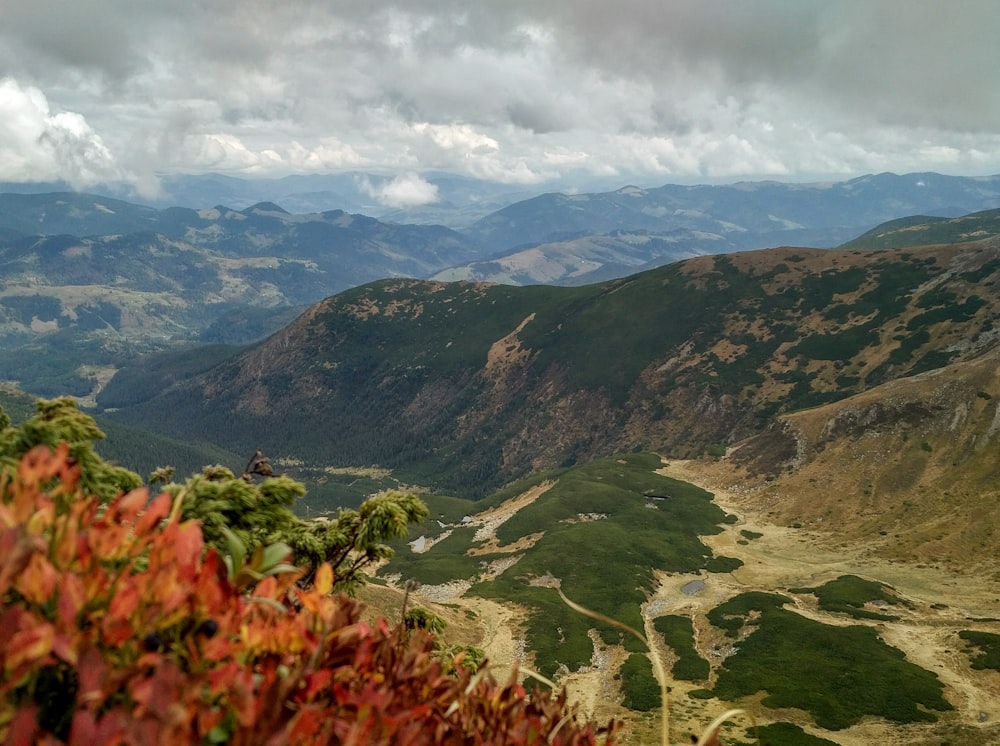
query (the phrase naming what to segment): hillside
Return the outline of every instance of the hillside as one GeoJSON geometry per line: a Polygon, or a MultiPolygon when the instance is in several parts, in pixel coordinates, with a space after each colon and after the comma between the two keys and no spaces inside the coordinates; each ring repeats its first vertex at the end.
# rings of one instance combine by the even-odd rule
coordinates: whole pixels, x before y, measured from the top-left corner
{"type": "Polygon", "coordinates": [[[510,205],[478,220],[465,231],[485,246],[497,250],[552,241],[583,234],[602,234],[617,230],[658,232],[684,230],[722,236],[743,250],[786,244],[831,247],[853,238],[882,222],[913,214],[953,216],[997,207],[1000,202],[1000,177],[966,178],[930,173],[893,174],[883,173],[840,182],[801,184],[770,182],[744,182],[728,185],[666,185],[654,188],[625,187],[611,192],[572,194],[549,193],[510,205]]]}
{"type": "Polygon", "coordinates": [[[431,279],[449,281],[495,282],[514,285],[547,284],[575,286],[612,279],[702,254],[727,253],[736,250],[737,244],[723,235],[681,230],[657,233],[623,230],[607,234],[587,235],[533,246],[497,256],[446,269],[434,275],[431,279]]]}
{"type": "Polygon", "coordinates": [[[113,380],[97,400],[123,421],[190,434],[239,452],[258,447],[312,464],[377,465],[398,469],[410,480],[475,496],[530,472],[636,449],[656,450],[678,457],[700,455],[708,446],[732,443],[763,430],[775,415],[846,398],[885,382],[979,356],[994,345],[1000,303],[992,289],[1000,270],[1000,244],[988,242],[881,252],[851,252],[786,248],[697,258],[611,282],[575,288],[527,287],[392,280],[354,288],[313,306],[295,322],[266,341],[151,396],[113,380]]]}
{"type": "Polygon", "coordinates": [[[994,209],[951,218],[931,217],[922,215],[903,218],[882,224],[840,247],[844,249],[864,250],[898,248],[909,246],[956,243],[979,240],[1000,235],[1000,210],[994,209]]]}
{"type": "Polygon", "coordinates": [[[372,280],[396,276],[423,276],[478,255],[473,243],[441,226],[400,226],[341,211],[294,215],[269,202],[238,211],[222,207],[204,210],[177,208],[158,210],[82,193],[37,195],[0,194],[0,346],[7,352],[0,364],[0,379],[15,380],[39,395],[88,394],[99,382],[90,369],[113,369],[137,354],[201,340],[237,344],[259,339],[289,323],[302,308],[340,290],[372,280]]]}
{"type": "MultiPolygon", "coordinates": [[[[94,194],[66,192],[0,194],[0,344],[0,380],[12,380],[40,395],[93,395],[124,362],[144,353],[192,342],[248,343],[282,329],[307,305],[342,290],[378,279],[405,277],[525,284],[580,285],[605,281],[689,257],[782,245],[832,246],[902,214],[955,215],[996,206],[1000,198],[998,177],[963,178],[929,174],[878,174],[836,183],[786,184],[771,182],[644,188],[629,186],[610,192],[546,194],[514,202],[518,196],[497,185],[436,179],[440,201],[420,208],[382,211],[383,221],[325,206],[372,205],[372,197],[357,199],[379,179],[289,179],[256,184],[214,177],[170,181],[191,199],[233,198],[242,204],[269,184],[277,197],[307,212],[293,213],[272,201],[257,201],[237,210],[227,206],[154,208],[94,194]],[[386,221],[428,221],[434,217],[462,228],[462,234],[441,226],[386,221]]],[[[950,243],[994,234],[970,229],[951,232],[950,243]]],[[[865,249],[907,242],[866,236],[865,249]]],[[[938,228],[913,243],[927,243],[927,237],[945,235],[938,228]]]]}
{"type": "Polygon", "coordinates": [[[893,559],[987,572],[995,580],[1000,580],[994,558],[1000,546],[1000,523],[997,511],[1000,482],[995,450],[1000,424],[1000,352],[993,348],[979,357],[893,381],[834,403],[780,416],[769,429],[736,445],[724,461],[704,465],[703,478],[716,485],[740,485],[742,508],[765,514],[770,521],[817,530],[833,525],[842,538],[867,542],[870,552],[893,559]]]}

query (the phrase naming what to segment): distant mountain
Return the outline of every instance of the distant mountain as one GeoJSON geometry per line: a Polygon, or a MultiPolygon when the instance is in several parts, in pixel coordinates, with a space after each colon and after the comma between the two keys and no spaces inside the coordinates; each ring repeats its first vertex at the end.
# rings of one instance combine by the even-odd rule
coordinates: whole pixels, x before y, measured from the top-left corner
{"type": "Polygon", "coordinates": [[[242,451],[266,441],[268,450],[316,464],[376,464],[397,468],[415,480],[477,496],[527,472],[635,449],[651,449],[684,457],[758,433],[779,413],[839,400],[886,382],[977,357],[997,343],[993,319],[1000,311],[1000,300],[989,288],[1000,276],[1000,243],[986,241],[972,244],[872,252],[784,248],[696,258],[615,281],[575,288],[526,287],[392,280],[352,289],[319,303],[279,334],[201,373],[142,400],[133,377],[128,390],[112,381],[97,400],[124,422],[186,433],[242,451]]]}
{"type": "Polygon", "coordinates": [[[476,245],[461,235],[441,226],[396,225],[340,211],[295,215],[268,201],[240,210],[171,208],[160,210],[78,192],[45,195],[0,194],[0,347],[6,352],[0,363],[0,379],[20,380],[26,388],[41,394],[78,393],[88,385],[76,371],[82,365],[109,365],[137,352],[200,339],[238,344],[262,337],[289,322],[288,309],[300,308],[349,287],[391,276],[424,276],[479,255],[476,245]]]}
{"type": "Polygon", "coordinates": [[[945,218],[922,215],[908,217],[886,222],[845,244],[840,248],[865,250],[874,249],[899,248],[908,246],[955,243],[981,240],[989,237],[1000,236],[1000,209],[993,209],[953,218],[945,218]]]}
{"type": "MultiPolygon", "coordinates": [[[[337,209],[376,217],[386,222],[448,225],[453,228],[461,228],[504,206],[560,186],[555,183],[534,187],[506,184],[440,172],[421,173],[419,178],[434,188],[434,193],[420,198],[407,207],[407,198],[394,197],[390,192],[395,176],[361,172],[295,175],[278,178],[243,178],[217,174],[167,174],[158,179],[158,192],[154,195],[139,194],[129,185],[96,185],[88,191],[103,197],[157,208],[180,207],[200,209],[223,204],[239,211],[260,202],[273,201],[293,213],[319,213],[337,209]]],[[[39,194],[70,191],[69,185],[62,183],[17,184],[0,182],[0,193],[39,194]]]]}
{"type": "Polygon", "coordinates": [[[565,236],[606,233],[616,230],[657,232],[687,230],[723,236],[741,250],[783,245],[835,246],[885,221],[916,213],[949,217],[1000,206],[1000,176],[974,178],[925,173],[898,175],[886,173],[833,183],[807,184],[768,182],[747,182],[721,186],[700,185],[696,186],[667,185],[657,188],[626,187],[612,192],[588,194],[546,194],[505,207],[471,225],[466,232],[487,247],[498,251],[561,240],[565,236]]]}
{"type": "Polygon", "coordinates": [[[736,245],[725,236],[695,231],[678,230],[671,233],[657,233],[621,230],[606,234],[590,235],[537,245],[447,269],[433,275],[431,279],[447,281],[463,280],[521,285],[537,284],[582,285],[612,279],[695,256],[713,253],[727,253],[736,250],[736,245]]]}
{"type": "Polygon", "coordinates": [[[0,193],[0,229],[21,237],[68,234],[80,236],[92,236],[150,231],[161,221],[161,212],[152,208],[110,198],[76,192],[65,191],[41,194],[0,193]]]}
{"type": "MultiPolygon", "coordinates": [[[[395,276],[424,276],[450,264],[477,256],[476,246],[460,235],[441,226],[395,225],[337,210],[318,214],[294,215],[267,201],[239,211],[221,207],[199,211],[183,208],[157,210],[90,195],[68,193],[51,195],[0,195],[0,227],[23,234],[0,244],[0,271],[4,297],[46,296],[45,288],[108,286],[99,292],[109,297],[119,293],[170,293],[170,304],[182,299],[208,308],[230,304],[269,307],[313,302],[334,292],[372,280],[395,276]]],[[[55,320],[71,311],[64,307],[55,320]]]]}

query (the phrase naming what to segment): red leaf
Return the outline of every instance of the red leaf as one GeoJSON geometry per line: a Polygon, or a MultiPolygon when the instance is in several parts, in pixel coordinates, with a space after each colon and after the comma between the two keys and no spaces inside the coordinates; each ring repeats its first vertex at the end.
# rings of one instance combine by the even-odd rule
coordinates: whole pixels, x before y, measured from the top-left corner
{"type": "Polygon", "coordinates": [[[194,568],[199,562],[202,555],[204,544],[200,525],[194,521],[187,521],[179,526],[174,538],[172,549],[173,554],[180,566],[194,568]]]}
{"type": "Polygon", "coordinates": [[[98,705],[103,701],[107,675],[107,667],[99,650],[94,647],[88,647],[80,653],[77,669],[79,679],[77,699],[83,706],[98,705]]]}
{"type": "Polygon", "coordinates": [[[79,708],[74,714],[72,721],[70,732],[69,742],[75,744],[98,744],[98,726],[93,714],[90,712],[79,708]]]}
{"type": "Polygon", "coordinates": [[[78,575],[64,574],[60,580],[58,606],[58,618],[61,628],[65,630],[76,628],[77,616],[86,602],[86,591],[81,579],[78,575]]]}
{"type": "Polygon", "coordinates": [[[161,520],[165,519],[169,513],[172,502],[170,495],[165,493],[161,493],[148,505],[136,524],[135,531],[138,536],[144,536],[157,526],[161,520]]]}
{"type": "Polygon", "coordinates": [[[35,742],[35,738],[39,730],[37,719],[38,708],[34,706],[26,706],[18,709],[15,713],[13,718],[9,724],[5,746],[32,746],[35,742]]]}

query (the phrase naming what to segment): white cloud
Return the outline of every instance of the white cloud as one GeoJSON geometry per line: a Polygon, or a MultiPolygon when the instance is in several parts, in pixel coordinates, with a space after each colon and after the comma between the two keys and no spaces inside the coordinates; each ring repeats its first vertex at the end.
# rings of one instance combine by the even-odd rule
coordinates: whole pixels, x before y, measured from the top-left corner
{"type": "Polygon", "coordinates": [[[411,208],[434,203],[438,201],[438,187],[430,183],[415,173],[409,172],[377,185],[373,185],[367,180],[362,183],[364,190],[381,204],[386,206],[398,208],[411,208]]]}
{"type": "Polygon", "coordinates": [[[47,181],[64,180],[75,187],[82,187],[102,181],[115,180],[121,176],[111,153],[81,114],[73,112],[52,113],[45,95],[39,89],[29,86],[22,86],[13,78],[5,78],[0,81],[0,179],[11,181],[47,181]]]}
{"type": "Polygon", "coordinates": [[[8,77],[1,128],[2,178],[58,177],[84,184],[102,174],[213,170],[253,173],[365,169],[387,173],[441,169],[516,183],[530,183],[569,173],[724,179],[763,175],[854,174],[883,170],[1000,173],[1000,101],[993,79],[1000,62],[994,31],[1000,24],[1000,5],[993,0],[964,0],[958,9],[937,0],[785,0],[669,2],[662,0],[549,0],[543,2],[416,0],[401,3],[300,0],[291,4],[221,0],[214,2],[135,3],[131,0],[6,0],[0,31],[0,68],[8,77]]]}
{"type": "Polygon", "coordinates": [[[434,144],[445,150],[459,150],[468,154],[499,150],[500,145],[497,140],[489,136],[476,131],[471,125],[464,123],[448,124],[444,125],[422,122],[413,125],[414,131],[422,135],[426,135],[434,144]]]}
{"type": "Polygon", "coordinates": [[[308,148],[296,140],[292,141],[288,149],[287,163],[296,170],[309,172],[332,171],[359,168],[365,166],[365,160],[356,152],[354,148],[341,142],[335,138],[324,138],[312,148],[308,148]]]}

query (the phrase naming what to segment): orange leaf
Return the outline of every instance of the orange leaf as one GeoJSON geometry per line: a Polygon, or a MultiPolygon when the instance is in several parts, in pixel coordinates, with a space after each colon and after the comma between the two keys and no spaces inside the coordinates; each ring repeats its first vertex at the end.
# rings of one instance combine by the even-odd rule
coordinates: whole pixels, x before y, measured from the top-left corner
{"type": "Polygon", "coordinates": [[[74,629],[77,622],[77,616],[86,602],[86,590],[80,577],[76,575],[65,575],[60,581],[59,587],[58,616],[59,623],[63,629],[74,629]]]}
{"type": "Polygon", "coordinates": [[[26,529],[29,534],[36,536],[42,535],[51,526],[54,521],[56,513],[54,504],[47,499],[38,506],[36,511],[30,516],[25,524],[26,529]]]}
{"type": "Polygon", "coordinates": [[[44,551],[44,545],[40,543],[38,539],[25,536],[23,530],[19,528],[7,530],[0,534],[0,585],[0,597],[4,596],[11,585],[18,581],[20,575],[30,562],[36,551],[44,551]]]}
{"type": "Polygon", "coordinates": [[[82,525],[78,507],[74,505],[73,510],[70,514],[62,517],[58,522],[56,534],[59,538],[54,547],[54,558],[60,568],[68,568],[79,555],[79,526],[82,525]]]}
{"type": "Polygon", "coordinates": [[[78,659],[77,652],[70,637],[64,634],[56,634],[53,640],[52,651],[57,657],[71,665],[76,665],[78,659]]]}
{"type": "Polygon", "coordinates": [[[317,568],[315,579],[315,588],[318,593],[325,596],[331,592],[333,585],[333,579],[334,577],[332,568],[328,562],[324,562],[317,568]]]}
{"type": "Polygon", "coordinates": [[[54,593],[57,581],[57,572],[50,562],[40,553],[35,553],[31,557],[25,569],[17,579],[14,587],[29,600],[36,604],[41,605],[47,601],[54,593]]]}
{"type": "Polygon", "coordinates": [[[297,590],[298,599],[304,608],[315,615],[319,615],[322,607],[321,602],[322,598],[314,591],[307,591],[297,590]]]}
{"type": "Polygon", "coordinates": [[[120,523],[133,524],[135,522],[140,510],[145,506],[148,501],[148,490],[143,487],[132,491],[117,498],[112,505],[109,511],[115,521],[120,523]]]}
{"type": "Polygon", "coordinates": [[[109,606],[108,613],[108,618],[127,618],[131,616],[138,606],[139,602],[139,592],[135,582],[126,582],[112,598],[109,606]]]}
{"type": "Polygon", "coordinates": [[[5,664],[8,670],[14,669],[23,662],[37,660],[47,657],[52,650],[55,634],[52,625],[39,621],[29,628],[21,630],[13,635],[7,644],[8,650],[5,664]]]}

